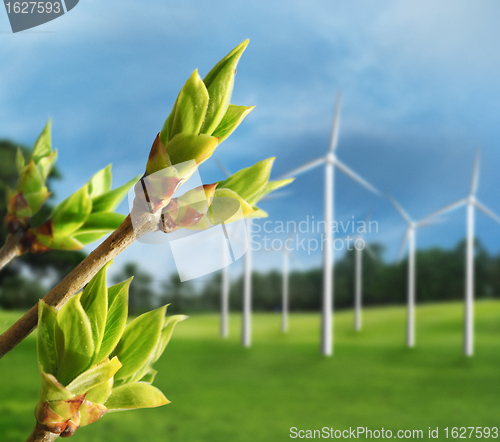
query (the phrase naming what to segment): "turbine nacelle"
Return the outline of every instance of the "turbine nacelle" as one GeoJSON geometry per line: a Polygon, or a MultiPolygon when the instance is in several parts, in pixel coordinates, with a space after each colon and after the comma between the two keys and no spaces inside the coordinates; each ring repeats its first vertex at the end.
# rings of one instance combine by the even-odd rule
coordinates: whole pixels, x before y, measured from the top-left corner
{"type": "Polygon", "coordinates": [[[330,151],[325,157],[325,159],[324,160],[326,164],[335,165],[333,164],[337,163],[337,160],[336,156],[332,153],[330,151]]]}

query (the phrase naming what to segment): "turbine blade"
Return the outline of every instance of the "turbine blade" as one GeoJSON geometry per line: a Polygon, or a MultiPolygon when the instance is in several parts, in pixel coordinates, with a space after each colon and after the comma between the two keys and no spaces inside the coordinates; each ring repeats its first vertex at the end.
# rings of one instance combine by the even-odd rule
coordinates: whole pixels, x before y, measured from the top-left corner
{"type": "Polygon", "coordinates": [[[286,178],[294,177],[300,174],[304,173],[313,168],[325,162],[325,158],[321,156],[321,158],[316,159],[306,163],[284,174],[277,178],[277,180],[280,180],[286,178]]]}
{"type": "Polygon", "coordinates": [[[371,218],[373,214],[373,209],[371,209],[368,213],[366,217],[365,218],[365,224],[369,224],[368,223],[371,218]]]}
{"type": "Polygon", "coordinates": [[[376,188],[369,183],[356,173],[349,168],[344,164],[337,159],[335,159],[334,164],[342,171],[360,184],[367,189],[373,193],[380,196],[381,194],[376,188]]]}
{"type": "Polygon", "coordinates": [[[399,250],[397,262],[400,263],[404,254],[405,248],[406,248],[406,244],[408,240],[408,237],[409,229],[408,229],[405,234],[403,238],[402,243],[399,250]]]}
{"type": "Polygon", "coordinates": [[[379,259],[378,257],[373,250],[368,244],[366,244],[365,249],[368,253],[374,260],[378,260],[379,259]]]}
{"type": "Polygon", "coordinates": [[[341,91],[339,91],[337,95],[335,108],[330,144],[329,153],[333,153],[336,149],[338,142],[339,129],[340,121],[341,97],[341,91]]]}
{"type": "Polygon", "coordinates": [[[446,219],[425,218],[424,218],[416,223],[416,227],[421,227],[435,224],[444,222],[446,219]]]}
{"type": "Polygon", "coordinates": [[[391,203],[402,217],[408,224],[412,224],[412,220],[406,212],[396,201],[391,195],[387,194],[387,197],[391,203]]]}
{"type": "Polygon", "coordinates": [[[475,158],[473,170],[470,195],[475,195],[477,191],[479,175],[480,154],[480,150],[478,147],[475,158]]]}
{"type": "Polygon", "coordinates": [[[217,160],[216,161],[216,162],[218,166],[222,172],[226,177],[226,178],[230,176],[231,174],[227,168],[224,165],[221,161],[217,160]]]}
{"type": "Polygon", "coordinates": [[[434,218],[447,212],[452,211],[467,203],[467,199],[461,199],[442,208],[432,213],[421,220],[420,222],[423,222],[432,218],[434,218]]]}
{"type": "Polygon", "coordinates": [[[484,205],[477,201],[475,201],[475,203],[476,207],[488,216],[495,220],[496,222],[500,223],[500,217],[484,206],[484,205]]]}

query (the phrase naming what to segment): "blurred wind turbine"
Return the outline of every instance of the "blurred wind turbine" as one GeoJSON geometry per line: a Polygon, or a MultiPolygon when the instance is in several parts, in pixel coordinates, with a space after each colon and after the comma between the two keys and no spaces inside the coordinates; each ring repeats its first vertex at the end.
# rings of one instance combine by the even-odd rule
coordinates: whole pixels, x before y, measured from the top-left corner
{"type": "Polygon", "coordinates": [[[433,219],[436,216],[432,214],[418,221],[412,220],[405,210],[389,195],[387,195],[388,198],[408,226],[402,242],[399,254],[398,261],[401,261],[407,242],[409,248],[408,255],[407,308],[407,347],[414,347],[415,343],[415,311],[416,277],[416,230],[421,227],[438,222],[433,219]]]}
{"type": "Polygon", "coordinates": [[[354,328],[356,331],[360,331],[362,327],[362,262],[363,250],[366,250],[373,259],[378,260],[378,258],[369,245],[365,244],[365,247],[359,249],[355,247],[355,261],[356,259],[355,268],[355,311],[354,328]]]}
{"type": "Polygon", "coordinates": [[[323,265],[323,290],[321,340],[321,353],[328,356],[333,354],[333,333],[332,324],[333,302],[333,271],[334,259],[332,251],[333,237],[332,227],[334,218],[334,166],[338,167],[344,173],[375,194],[380,195],[379,191],[344,164],[336,157],[335,152],[337,146],[339,129],[341,100],[341,92],[337,96],[333,125],[329,150],[325,156],[319,158],[306,163],[299,167],[290,171],[279,178],[280,179],[294,177],[321,165],[325,166],[324,234],[323,265]]]}
{"type": "Polygon", "coordinates": [[[226,247],[222,247],[223,253],[223,263],[221,283],[221,330],[220,328],[221,337],[227,338],[229,334],[228,313],[229,315],[229,263],[230,259],[228,255],[228,251],[226,247]]]}
{"type": "MultiPolygon", "coordinates": [[[[252,252],[251,248],[252,244],[252,219],[245,219],[247,236],[244,240],[247,241],[247,249],[244,258],[243,291],[243,300],[242,331],[241,340],[244,347],[251,347],[251,321],[252,289],[252,252]]],[[[226,337],[228,333],[229,291],[229,270],[225,267],[222,271],[221,310],[221,336],[226,337]]],[[[261,201],[272,199],[285,196],[290,192],[280,192],[279,195],[274,194],[264,197],[261,201]]],[[[231,175],[228,169],[219,161],[216,161],[219,167],[227,178],[231,175]]]]}
{"type": "MultiPolygon", "coordinates": [[[[360,331],[362,327],[362,264],[363,250],[367,251],[373,259],[378,260],[378,258],[372,249],[364,242],[363,237],[366,230],[365,228],[364,231],[358,234],[355,238],[353,244],[354,244],[355,260],[355,285],[354,302],[355,306],[354,323],[354,328],[356,331],[360,331]],[[359,241],[362,241],[362,247],[358,248],[355,244],[359,241]]],[[[367,224],[371,216],[371,212],[365,219],[365,227],[367,224]]]]}
{"type": "Polygon", "coordinates": [[[474,300],[474,239],[475,207],[500,224],[500,217],[494,213],[477,200],[476,195],[478,186],[479,174],[480,150],[478,149],[475,159],[470,190],[468,197],[457,201],[431,214],[430,217],[435,217],[456,209],[464,205],[467,207],[467,219],[466,230],[467,234],[466,241],[466,261],[465,284],[465,309],[464,332],[464,354],[468,356],[473,356],[474,320],[473,314],[474,300]]]}
{"type": "Polygon", "coordinates": [[[244,276],[243,299],[242,335],[242,345],[245,347],[250,347],[251,343],[251,314],[252,292],[252,252],[251,248],[252,234],[252,219],[246,219],[246,225],[248,246],[244,258],[244,276]]]}
{"type": "Polygon", "coordinates": [[[289,262],[290,258],[296,262],[298,261],[287,246],[287,242],[292,239],[293,235],[297,232],[292,231],[287,240],[285,241],[283,255],[282,289],[282,332],[286,333],[288,330],[288,323],[289,301],[289,262]]]}
{"type": "MultiPolygon", "coordinates": [[[[251,254],[250,243],[248,243],[246,252],[244,256],[244,282],[243,305],[242,341],[242,346],[250,347],[250,326],[251,304],[251,254]]],[[[228,321],[229,311],[229,266],[227,265],[222,268],[221,289],[221,337],[228,337],[229,329],[228,321]]],[[[231,174],[221,161],[216,161],[219,167],[227,179],[231,174]]],[[[245,221],[247,232],[247,237],[244,241],[250,241],[250,236],[251,220],[247,219],[245,221]]],[[[224,259],[224,263],[228,263],[229,259],[225,250],[224,259]]]]}

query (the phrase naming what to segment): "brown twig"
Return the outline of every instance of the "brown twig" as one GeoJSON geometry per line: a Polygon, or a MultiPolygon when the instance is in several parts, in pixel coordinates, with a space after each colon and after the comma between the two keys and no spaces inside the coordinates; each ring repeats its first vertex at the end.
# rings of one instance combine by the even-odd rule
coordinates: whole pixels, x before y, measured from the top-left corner
{"type": "Polygon", "coordinates": [[[17,233],[9,234],[4,245],[0,250],[0,270],[4,267],[15,258],[23,254],[21,242],[22,232],[17,233]]]}
{"type": "Polygon", "coordinates": [[[60,436],[44,429],[40,426],[37,423],[28,437],[25,442],[52,442],[57,438],[60,436]]]}
{"type": "MultiPolygon", "coordinates": [[[[130,214],[118,228],[53,289],[43,298],[46,303],[55,307],[60,307],[72,296],[84,287],[104,265],[123,251],[139,237],[146,233],[156,231],[161,214],[161,209],[155,214],[143,210],[134,217],[134,226],[130,214]]],[[[33,307],[14,324],[0,336],[0,359],[31,333],[37,324],[38,316],[38,304],[33,307]]]]}

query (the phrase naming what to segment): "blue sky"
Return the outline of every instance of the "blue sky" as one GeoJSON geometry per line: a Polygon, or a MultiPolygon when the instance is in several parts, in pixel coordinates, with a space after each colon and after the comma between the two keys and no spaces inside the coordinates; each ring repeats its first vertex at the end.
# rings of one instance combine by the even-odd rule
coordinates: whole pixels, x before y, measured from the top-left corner
{"type": "MultiPolygon", "coordinates": [[[[342,89],[343,101],[338,157],[382,191],[391,193],[416,219],[468,194],[475,150],[480,145],[482,154],[478,199],[500,214],[498,167],[500,163],[500,27],[500,4],[494,0],[470,1],[315,1],[252,1],[113,1],[81,0],[77,7],[63,17],[27,32],[11,35],[6,13],[0,13],[0,136],[31,145],[49,116],[53,118],[53,142],[60,152],[59,165],[65,179],[55,187],[59,199],[80,187],[95,170],[113,162],[116,185],[143,171],[149,149],[185,80],[196,67],[203,76],[211,66],[245,38],[251,41],[239,65],[232,103],[257,106],[236,132],[218,148],[214,157],[234,171],[267,157],[276,156],[275,176],[324,154],[328,146],[336,91],[342,89]]],[[[368,239],[386,244],[388,259],[394,259],[406,227],[387,201],[373,196],[338,172],[336,176],[336,218],[362,220],[371,209],[380,231],[368,239]]],[[[274,221],[322,218],[323,174],[321,167],[298,178],[286,198],[262,204],[274,221]]],[[[465,233],[464,209],[448,216],[445,223],[426,228],[418,234],[418,247],[452,247],[465,233]]],[[[136,259],[159,274],[172,265],[168,249],[158,246],[135,245],[118,260],[136,259]]],[[[500,252],[500,226],[478,213],[476,233],[491,252],[500,252]]],[[[202,166],[201,176],[208,183],[223,177],[213,160],[202,166]]],[[[259,254],[257,268],[279,267],[281,259],[277,254],[259,254]]],[[[321,263],[321,254],[298,254],[305,267],[321,263]]]]}

